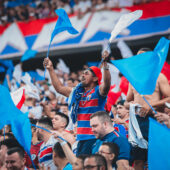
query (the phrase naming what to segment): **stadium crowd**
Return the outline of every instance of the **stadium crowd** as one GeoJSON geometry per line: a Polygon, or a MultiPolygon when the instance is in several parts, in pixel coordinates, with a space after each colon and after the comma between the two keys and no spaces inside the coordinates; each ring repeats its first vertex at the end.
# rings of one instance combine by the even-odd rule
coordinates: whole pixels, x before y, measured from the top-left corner
{"type": "MultiPolygon", "coordinates": [[[[156,115],[139,94],[129,82],[115,68],[109,61],[109,55],[107,51],[104,51],[101,58],[102,60],[100,67],[84,65],[82,69],[72,73],[61,59],[55,66],[49,58],[45,58],[42,64],[46,70],[44,79],[44,71],[38,69],[34,72],[25,72],[24,64],[20,63],[11,70],[11,66],[9,66],[0,61],[1,66],[4,65],[4,70],[0,67],[1,71],[0,76],[0,84],[3,84],[5,79],[15,105],[19,107],[16,102],[18,98],[17,94],[22,93],[23,102],[19,109],[25,114],[28,114],[31,124],[32,137],[31,146],[31,159],[27,154],[14,136],[10,125],[4,126],[0,133],[0,170],[33,170],[34,168],[42,170],[88,170],[92,169],[103,170],[144,170],[148,169],[148,141],[149,119],[151,117],[170,129],[170,80],[167,79],[166,72],[160,74],[157,80],[155,91],[152,95],[145,95],[145,97],[152,106],[157,111],[156,115]],[[12,73],[12,79],[9,77],[12,73]]],[[[81,19],[86,12],[125,6],[135,4],[148,2],[147,0],[123,1],[110,0],[106,1],[96,0],[88,1],[58,1],[32,1],[24,6],[9,7],[9,3],[14,1],[4,1],[1,4],[1,22],[7,22],[22,21],[55,16],[54,9],[63,8],[69,13],[77,12],[81,19]],[[120,5],[120,1],[125,3],[120,5]]],[[[138,50],[138,55],[152,50],[151,49],[143,48],[138,50]]]]}
{"type": "Polygon", "coordinates": [[[151,2],[155,1],[155,2],[160,1],[162,0],[26,0],[28,1],[20,0],[1,0],[0,3],[0,25],[6,25],[6,24],[15,22],[20,21],[26,21],[26,22],[37,19],[54,17],[56,16],[55,9],[63,8],[69,14],[71,14],[76,13],[80,19],[88,12],[92,12],[104,10],[109,10],[115,8],[121,8],[129,6],[133,6],[134,4],[138,4],[151,2]]]}
{"type": "MultiPolygon", "coordinates": [[[[50,60],[46,58],[43,63],[44,67],[48,70],[45,80],[36,81],[37,77],[32,77],[27,73],[23,73],[21,68],[20,72],[16,66],[13,73],[13,78],[10,82],[6,73],[6,76],[11,93],[23,87],[25,88],[25,100],[20,110],[24,113],[28,114],[31,124],[36,125],[31,127],[32,132],[31,157],[37,169],[48,169],[52,170],[61,169],[72,169],[76,170],[97,169],[138,170],[143,169],[147,169],[147,148],[144,144],[148,142],[149,116],[170,128],[170,87],[167,78],[161,72],[158,78],[156,88],[153,94],[144,96],[158,112],[155,116],[152,110],[146,104],[141,97],[127,81],[123,76],[119,84],[118,90],[113,92],[114,87],[111,86],[111,79],[114,78],[110,72],[112,65],[108,63],[108,53],[104,51],[103,58],[103,62],[100,68],[93,66],[89,67],[85,65],[81,71],[71,73],[64,63],[54,66],[50,60]],[[133,118],[129,115],[133,108],[135,108],[136,118],[139,124],[142,136],[142,141],[138,146],[138,142],[134,140],[130,128],[133,118]],[[117,94],[121,94],[113,100],[107,100],[107,96],[117,96],[117,94]],[[16,77],[21,71],[23,76],[16,77]],[[73,108],[69,112],[70,102],[73,108]]],[[[30,169],[34,169],[32,162],[21,146],[17,141],[12,133],[10,126],[6,125],[1,131],[0,141],[0,166],[2,170],[8,170],[15,169],[19,170],[30,169]]],[[[150,50],[146,48],[139,50],[139,54],[150,50]]]]}

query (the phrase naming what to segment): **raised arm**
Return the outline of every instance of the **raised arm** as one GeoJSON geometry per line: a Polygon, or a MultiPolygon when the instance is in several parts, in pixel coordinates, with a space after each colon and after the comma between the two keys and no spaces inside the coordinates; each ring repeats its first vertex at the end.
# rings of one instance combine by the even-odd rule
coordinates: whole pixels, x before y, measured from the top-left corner
{"type": "Polygon", "coordinates": [[[110,72],[108,67],[107,62],[106,62],[109,55],[107,51],[106,50],[103,54],[102,58],[103,60],[103,67],[104,73],[103,75],[104,79],[103,77],[103,82],[100,86],[100,93],[102,96],[106,96],[108,94],[110,87],[111,81],[111,77],[110,72]]]}
{"type": "Polygon", "coordinates": [[[71,164],[74,164],[76,162],[77,158],[74,154],[70,148],[67,143],[59,138],[57,137],[59,136],[63,138],[63,136],[60,132],[56,131],[53,131],[53,135],[57,140],[58,138],[58,142],[59,141],[66,156],[68,160],[71,164]]]}
{"type": "Polygon", "coordinates": [[[64,86],[61,82],[57,76],[53,67],[53,65],[50,59],[49,58],[45,58],[43,64],[45,69],[46,68],[48,70],[52,81],[52,83],[56,91],[61,94],[67,97],[69,97],[70,94],[72,90],[72,88],[64,86]]]}

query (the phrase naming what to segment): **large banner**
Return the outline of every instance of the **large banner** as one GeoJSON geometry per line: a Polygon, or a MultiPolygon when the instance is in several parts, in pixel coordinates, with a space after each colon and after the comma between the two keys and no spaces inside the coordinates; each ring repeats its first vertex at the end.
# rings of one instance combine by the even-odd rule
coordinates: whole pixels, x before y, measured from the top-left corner
{"type": "MultiPolygon", "coordinates": [[[[163,1],[159,2],[148,3],[143,5],[138,5],[128,8],[114,10],[108,11],[104,11],[92,13],[87,13],[82,19],[78,19],[76,15],[69,16],[72,24],[79,32],[79,34],[73,36],[66,32],[62,32],[55,37],[52,43],[51,50],[63,49],[72,48],[82,47],[101,44],[105,39],[109,39],[110,33],[114,27],[115,23],[117,22],[121,15],[134,11],[138,9],[143,10],[143,15],[142,17],[120,33],[115,40],[116,41],[121,38],[128,40],[134,39],[138,39],[160,34],[166,33],[170,33],[170,1],[163,1]]],[[[32,49],[41,52],[47,51],[48,46],[50,41],[51,34],[55,26],[57,20],[57,16],[56,18],[44,19],[26,22],[21,22],[10,24],[5,27],[0,26],[0,58],[3,59],[20,56],[28,49],[32,49]]]]}

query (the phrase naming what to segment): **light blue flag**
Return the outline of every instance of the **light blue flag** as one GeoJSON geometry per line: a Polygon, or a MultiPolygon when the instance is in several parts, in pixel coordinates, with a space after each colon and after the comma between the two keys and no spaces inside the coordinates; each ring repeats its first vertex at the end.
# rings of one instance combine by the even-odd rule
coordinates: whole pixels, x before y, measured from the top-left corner
{"type": "Polygon", "coordinates": [[[165,125],[161,125],[161,124],[150,118],[149,133],[148,153],[148,166],[149,170],[170,170],[170,129],[168,129],[165,125]]]}
{"type": "Polygon", "coordinates": [[[37,51],[35,50],[30,49],[26,50],[21,59],[21,62],[23,62],[32,58],[34,58],[37,53],[37,51]]]}
{"type": "Polygon", "coordinates": [[[143,54],[136,55],[130,58],[118,60],[111,60],[111,61],[120,71],[128,80],[136,90],[136,91],[142,95],[150,95],[154,92],[156,84],[157,79],[160,73],[167,56],[168,52],[169,46],[170,41],[163,37],[159,40],[159,41],[154,50],[154,51],[142,53],[143,54]]]}
{"type": "Polygon", "coordinates": [[[58,19],[54,29],[52,33],[50,43],[48,49],[47,56],[48,58],[49,51],[51,44],[52,41],[55,36],[59,33],[64,31],[68,31],[71,34],[75,34],[79,33],[72,25],[67,14],[64,9],[59,9],[55,10],[55,11],[58,16],[58,19]]]}
{"type": "Polygon", "coordinates": [[[0,119],[1,117],[0,125],[0,129],[1,129],[6,125],[11,125],[12,131],[15,137],[27,153],[30,155],[31,141],[32,138],[31,125],[28,117],[19,110],[14,104],[11,97],[9,92],[7,88],[1,85],[0,86],[0,98],[1,96],[0,103],[0,119]]]}

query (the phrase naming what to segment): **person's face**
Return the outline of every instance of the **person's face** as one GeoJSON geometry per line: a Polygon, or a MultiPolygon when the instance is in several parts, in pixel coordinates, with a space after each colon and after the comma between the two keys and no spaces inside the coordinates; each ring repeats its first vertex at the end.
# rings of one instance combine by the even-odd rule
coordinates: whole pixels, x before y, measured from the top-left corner
{"type": "Polygon", "coordinates": [[[90,126],[92,127],[92,131],[96,137],[97,138],[103,138],[101,137],[105,136],[105,130],[104,132],[105,126],[104,124],[106,123],[102,123],[99,119],[98,117],[92,117],[94,118],[90,119],[90,126]]]}
{"type": "Polygon", "coordinates": [[[108,146],[106,145],[101,145],[98,152],[100,155],[104,156],[107,162],[111,162],[114,158],[116,156],[112,153],[110,153],[110,150],[108,146]]]}
{"type": "Polygon", "coordinates": [[[68,115],[68,107],[66,106],[60,106],[60,111],[65,114],[68,115]]]}
{"type": "Polygon", "coordinates": [[[84,162],[84,170],[98,170],[98,166],[95,160],[95,158],[91,157],[93,158],[86,158],[84,162]]]}
{"type": "Polygon", "coordinates": [[[124,117],[128,115],[129,111],[122,105],[117,105],[117,113],[119,117],[123,119],[124,117]]]}
{"type": "Polygon", "coordinates": [[[64,122],[61,116],[57,115],[56,114],[52,120],[53,127],[55,130],[59,129],[59,128],[64,126],[64,122]]]}
{"type": "Polygon", "coordinates": [[[85,70],[82,75],[81,80],[82,83],[84,87],[86,87],[91,83],[93,82],[94,77],[91,71],[89,70],[85,70]]]}
{"type": "Polygon", "coordinates": [[[77,158],[75,162],[73,164],[73,170],[82,170],[83,168],[83,161],[81,159],[77,158]]]}
{"type": "Polygon", "coordinates": [[[71,80],[67,80],[67,86],[69,87],[73,87],[74,85],[72,81],[71,80]]]}
{"type": "Polygon", "coordinates": [[[10,155],[7,155],[6,153],[5,167],[6,165],[7,170],[20,170],[24,167],[25,159],[23,159],[25,158],[21,159],[18,153],[16,152],[10,155]]]}

